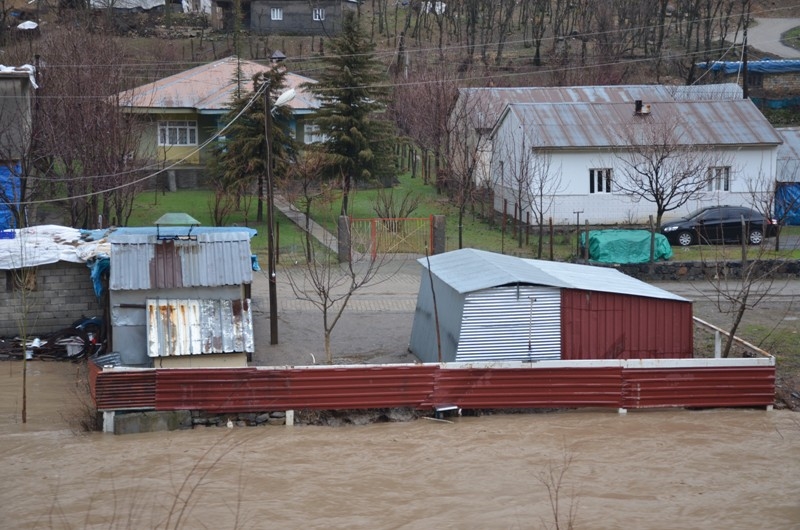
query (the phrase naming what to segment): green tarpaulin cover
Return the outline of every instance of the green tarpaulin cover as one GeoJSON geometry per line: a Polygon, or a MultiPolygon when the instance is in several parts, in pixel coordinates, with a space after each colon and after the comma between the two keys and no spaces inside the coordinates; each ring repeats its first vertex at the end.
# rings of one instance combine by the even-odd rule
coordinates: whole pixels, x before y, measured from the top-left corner
{"type": "MultiPolygon", "coordinates": [[[[650,254],[650,241],[651,233],[646,230],[595,230],[589,232],[589,259],[596,262],[624,264],[629,263],[648,263],[650,254]]],[[[655,234],[654,260],[669,260],[673,255],[670,245],[665,236],[661,234],[655,234]]],[[[585,232],[581,236],[581,244],[585,245],[585,232]]]]}

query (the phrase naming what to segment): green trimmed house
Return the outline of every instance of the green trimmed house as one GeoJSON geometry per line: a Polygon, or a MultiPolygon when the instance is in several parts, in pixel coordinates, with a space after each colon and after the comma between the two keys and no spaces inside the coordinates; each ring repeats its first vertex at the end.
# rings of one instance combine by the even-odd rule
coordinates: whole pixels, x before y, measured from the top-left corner
{"type": "MultiPolygon", "coordinates": [[[[147,122],[139,148],[139,156],[165,169],[166,181],[160,176],[156,186],[172,189],[197,187],[203,183],[206,164],[217,141],[224,138],[220,133],[225,124],[224,119],[238,90],[242,95],[252,91],[252,79],[254,75],[273,67],[273,65],[229,57],[224,59],[199,66],[119,94],[120,105],[147,122]]],[[[297,74],[286,73],[286,90],[294,89],[296,95],[285,104],[292,110],[291,132],[301,143],[311,143],[319,139],[315,134],[317,129],[309,120],[319,107],[319,101],[301,86],[314,80],[297,74]]]]}

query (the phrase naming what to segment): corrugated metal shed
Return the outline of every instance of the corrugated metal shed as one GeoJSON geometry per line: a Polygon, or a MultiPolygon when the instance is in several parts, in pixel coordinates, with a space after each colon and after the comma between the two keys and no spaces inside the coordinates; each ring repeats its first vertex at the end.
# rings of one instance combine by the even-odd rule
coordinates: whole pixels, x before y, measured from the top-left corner
{"type": "Polygon", "coordinates": [[[254,352],[252,312],[249,300],[179,300],[147,299],[146,303],[147,321],[148,357],[155,357],[241,352],[254,352]]]}
{"type": "Polygon", "coordinates": [[[441,347],[441,362],[453,362],[567,359],[684,358],[693,355],[691,301],[626,275],[612,268],[526,259],[473,249],[462,249],[418,260],[424,269],[430,268],[434,281],[427,280],[428,271],[423,271],[410,342],[410,350],[426,363],[436,361],[441,347]],[[437,310],[441,316],[438,322],[432,317],[437,310]],[[438,304],[433,303],[433,290],[438,304]]]}
{"type": "MultiPolygon", "coordinates": [[[[271,65],[245,60],[239,60],[235,57],[229,57],[224,59],[199,66],[139,87],[121,93],[119,97],[122,106],[135,108],[194,109],[203,114],[217,114],[228,111],[236,90],[236,76],[237,68],[241,68],[242,94],[253,90],[252,79],[254,75],[269,70],[271,65]]],[[[287,103],[288,107],[295,110],[309,110],[319,108],[320,103],[314,96],[303,88],[304,83],[314,83],[314,80],[294,73],[287,73],[285,79],[286,85],[284,89],[293,89],[297,92],[293,100],[287,103]]]]}
{"type": "Polygon", "coordinates": [[[528,134],[537,140],[531,144],[544,148],[606,148],[619,146],[623,141],[620,135],[624,130],[641,128],[648,123],[675,124],[675,137],[684,145],[724,146],[779,145],[784,141],[750,99],[694,102],[680,101],[667,101],[651,103],[649,115],[636,115],[633,103],[594,103],[510,104],[498,120],[497,130],[507,113],[514,113],[528,134]]]}
{"type": "Polygon", "coordinates": [[[250,242],[251,232],[230,227],[213,231],[207,229],[193,229],[197,237],[196,241],[170,240],[158,240],[155,228],[130,230],[121,229],[111,234],[110,290],[140,290],[229,285],[239,285],[252,282],[252,271],[250,242]]]}
{"type": "Polygon", "coordinates": [[[426,270],[428,261],[434,274],[460,293],[465,293],[498,286],[516,284],[526,284],[607,292],[673,300],[688,301],[679,296],[636,279],[610,268],[541,260],[525,259],[476,249],[466,248],[419,259],[418,261],[426,270]]]}

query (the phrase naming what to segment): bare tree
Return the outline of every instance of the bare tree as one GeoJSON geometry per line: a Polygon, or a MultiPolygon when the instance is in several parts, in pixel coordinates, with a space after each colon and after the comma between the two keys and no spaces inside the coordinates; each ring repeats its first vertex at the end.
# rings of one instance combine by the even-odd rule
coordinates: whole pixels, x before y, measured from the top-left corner
{"type": "Polygon", "coordinates": [[[462,90],[448,120],[445,156],[446,163],[445,176],[442,183],[458,210],[458,246],[463,249],[463,225],[466,209],[474,200],[479,188],[491,185],[489,170],[491,151],[488,135],[499,113],[497,108],[488,98],[488,94],[480,89],[474,90],[462,90]]]}
{"type": "MultiPolygon", "coordinates": [[[[729,357],[735,337],[747,311],[753,310],[778,290],[775,286],[775,276],[781,262],[764,260],[765,246],[758,246],[755,256],[747,257],[747,244],[742,242],[742,260],[737,266],[726,259],[724,246],[717,250],[705,261],[715,272],[708,278],[712,288],[712,299],[720,313],[729,317],[728,334],[722,352],[724,358],[729,357]]],[[[743,239],[745,227],[743,226],[743,239]]]]}
{"type": "Polygon", "coordinates": [[[552,208],[557,194],[562,191],[561,168],[552,168],[552,155],[542,149],[531,128],[526,126],[524,119],[520,122],[521,130],[516,134],[505,136],[495,142],[495,156],[500,159],[495,166],[500,168],[495,174],[495,185],[501,190],[502,196],[513,201],[519,214],[518,247],[523,246],[523,225],[526,221],[523,216],[531,213],[538,228],[537,258],[541,258],[543,250],[544,219],[552,208]]]}
{"type": "MultiPolygon", "coordinates": [[[[456,77],[446,66],[446,61],[437,61],[433,64],[416,66],[407,76],[398,77],[398,83],[395,87],[392,109],[399,129],[423,150],[423,158],[430,152],[434,153],[435,163],[434,175],[438,172],[446,144],[450,114],[458,97],[458,82],[456,77]]],[[[423,172],[423,178],[427,178],[427,173],[423,172]]],[[[455,59],[450,57],[450,61],[455,59]]]]}
{"type": "Polygon", "coordinates": [[[621,146],[611,151],[619,163],[613,183],[619,191],[632,197],[634,201],[652,202],[656,209],[656,229],[660,228],[663,215],[667,212],[680,208],[689,201],[700,197],[708,184],[710,169],[714,167],[728,167],[728,157],[712,146],[692,144],[684,133],[692,126],[683,122],[680,116],[663,113],[659,116],[643,115],[636,124],[622,128],[619,132],[617,144],[621,146]]]}
{"type": "Polygon", "coordinates": [[[552,525],[542,519],[543,527],[558,530],[570,530],[574,528],[578,506],[578,501],[574,489],[569,495],[569,503],[566,507],[564,502],[566,483],[566,476],[573,461],[573,457],[565,445],[563,448],[560,462],[548,462],[544,469],[540,471],[536,478],[547,490],[549,506],[552,518],[552,525]]]}
{"type": "Polygon", "coordinates": [[[129,214],[141,165],[137,155],[143,124],[133,119],[122,109],[117,95],[126,88],[125,62],[122,50],[112,38],[86,32],[77,27],[51,29],[41,41],[42,57],[46,65],[41,72],[35,128],[42,133],[36,147],[40,153],[37,170],[39,176],[53,184],[53,192],[60,197],[65,197],[65,210],[71,226],[92,227],[114,216],[119,224],[129,214]]]}
{"type": "Polygon", "coordinates": [[[311,216],[312,204],[317,198],[330,197],[333,187],[331,181],[325,178],[325,173],[327,165],[325,153],[310,146],[306,146],[305,150],[298,155],[294,163],[290,166],[285,178],[279,179],[276,186],[292,204],[300,204],[304,213],[305,249],[306,262],[310,263],[313,258],[312,238],[308,237],[311,233],[311,216]]]}
{"type": "MultiPolygon", "coordinates": [[[[309,302],[321,312],[326,362],[331,365],[334,361],[331,346],[332,334],[354,294],[376,280],[376,275],[387,260],[386,253],[378,253],[376,259],[368,252],[359,252],[357,248],[352,252],[350,260],[340,263],[337,255],[324,245],[310,244],[306,246],[311,249],[311,258],[302,269],[287,269],[287,278],[297,299],[309,302]]],[[[312,237],[308,232],[306,238],[312,237]]]]}

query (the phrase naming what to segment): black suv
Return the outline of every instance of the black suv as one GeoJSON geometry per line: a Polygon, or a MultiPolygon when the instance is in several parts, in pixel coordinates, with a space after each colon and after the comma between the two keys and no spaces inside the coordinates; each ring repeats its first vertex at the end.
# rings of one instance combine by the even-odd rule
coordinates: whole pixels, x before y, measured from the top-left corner
{"type": "Polygon", "coordinates": [[[742,231],[741,220],[744,216],[746,238],[749,243],[755,245],[761,244],[765,237],[775,237],[777,225],[775,219],[767,219],[760,213],[749,208],[736,206],[712,206],[703,208],[677,221],[666,223],[662,226],[661,231],[672,245],[687,246],[698,243],[710,243],[737,242],[741,241],[742,231]]]}

